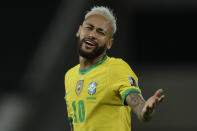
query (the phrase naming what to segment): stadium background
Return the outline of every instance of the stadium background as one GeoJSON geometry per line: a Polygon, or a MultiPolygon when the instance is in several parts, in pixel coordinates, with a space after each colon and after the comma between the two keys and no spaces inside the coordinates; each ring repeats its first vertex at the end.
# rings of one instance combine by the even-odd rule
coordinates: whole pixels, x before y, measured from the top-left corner
{"type": "MultiPolygon", "coordinates": [[[[24,2],[16,1],[10,1],[1,3],[1,56],[1,69],[0,108],[0,131],[69,131],[67,119],[66,107],[64,99],[64,73],[78,62],[78,58],[76,52],[76,39],[75,34],[79,25],[83,20],[86,10],[90,9],[94,4],[92,0],[65,0],[31,1],[24,2]]],[[[98,2],[98,5],[104,5],[113,8],[117,17],[118,29],[113,47],[108,53],[109,56],[120,57],[128,62],[139,78],[139,84],[146,99],[150,96],[159,88],[163,88],[166,96],[164,103],[159,106],[153,119],[150,123],[141,123],[137,120],[135,115],[132,115],[132,131],[197,131],[196,118],[196,113],[197,107],[196,103],[197,95],[197,85],[196,81],[197,77],[197,65],[195,44],[197,44],[196,36],[197,24],[197,2],[193,0],[126,0],[122,1],[108,0],[98,2]]]]}

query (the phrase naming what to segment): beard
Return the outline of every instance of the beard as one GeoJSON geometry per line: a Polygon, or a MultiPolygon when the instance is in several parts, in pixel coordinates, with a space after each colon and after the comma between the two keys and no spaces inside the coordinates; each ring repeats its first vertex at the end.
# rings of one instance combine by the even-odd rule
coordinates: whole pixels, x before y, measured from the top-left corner
{"type": "Polygon", "coordinates": [[[80,38],[78,38],[78,48],[77,48],[79,56],[81,56],[87,59],[92,60],[97,57],[101,55],[101,53],[102,55],[104,51],[105,52],[107,48],[106,45],[108,44],[104,44],[104,45],[99,47],[98,44],[95,44],[95,49],[90,52],[87,52],[82,49],[82,45],[85,40],[85,39],[80,40],[80,38]]]}

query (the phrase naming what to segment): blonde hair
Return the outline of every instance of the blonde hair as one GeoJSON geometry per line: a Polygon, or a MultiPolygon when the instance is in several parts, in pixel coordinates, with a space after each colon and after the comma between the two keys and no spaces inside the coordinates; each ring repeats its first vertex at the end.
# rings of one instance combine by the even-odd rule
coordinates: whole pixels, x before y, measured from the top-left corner
{"type": "Polygon", "coordinates": [[[113,36],[116,32],[117,28],[116,22],[116,18],[113,12],[110,8],[102,6],[94,6],[91,10],[86,13],[85,18],[85,19],[90,16],[95,14],[99,14],[103,16],[111,22],[112,27],[113,31],[113,36]]]}

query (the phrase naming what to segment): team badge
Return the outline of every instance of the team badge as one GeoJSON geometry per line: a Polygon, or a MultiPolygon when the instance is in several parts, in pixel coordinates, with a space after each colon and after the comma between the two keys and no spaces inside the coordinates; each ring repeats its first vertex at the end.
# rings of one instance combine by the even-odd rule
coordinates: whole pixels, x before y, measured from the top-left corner
{"type": "Polygon", "coordinates": [[[138,87],[137,86],[137,84],[134,78],[130,77],[128,77],[129,81],[131,85],[132,86],[138,87]]]}
{"type": "Polygon", "coordinates": [[[88,94],[91,95],[95,94],[96,93],[96,89],[97,83],[95,82],[91,82],[90,84],[89,82],[88,94]]]}
{"type": "Polygon", "coordinates": [[[83,88],[84,80],[80,80],[77,82],[76,89],[75,90],[77,95],[79,95],[81,92],[83,88]]]}

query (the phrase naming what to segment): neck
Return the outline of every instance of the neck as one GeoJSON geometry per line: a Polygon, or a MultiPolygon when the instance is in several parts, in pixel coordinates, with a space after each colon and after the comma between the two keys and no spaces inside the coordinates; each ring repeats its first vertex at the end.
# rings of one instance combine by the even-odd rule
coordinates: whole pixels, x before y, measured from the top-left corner
{"type": "Polygon", "coordinates": [[[81,56],[79,56],[80,70],[85,70],[89,68],[90,67],[103,59],[106,54],[104,54],[106,53],[102,54],[99,56],[91,60],[89,59],[87,59],[81,56]]]}

